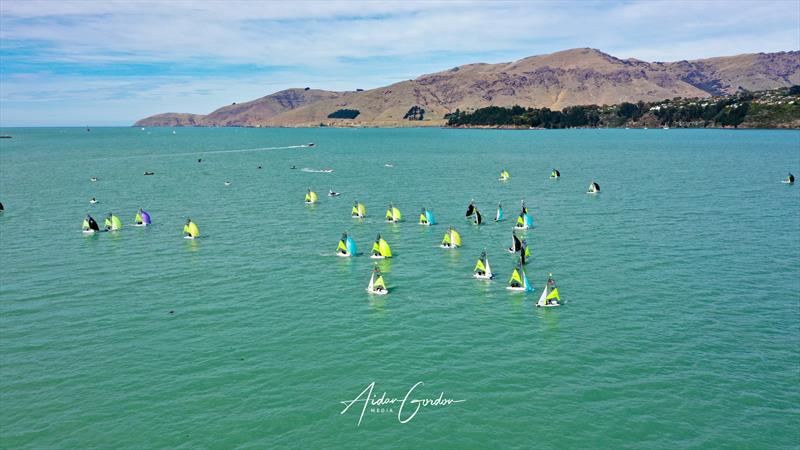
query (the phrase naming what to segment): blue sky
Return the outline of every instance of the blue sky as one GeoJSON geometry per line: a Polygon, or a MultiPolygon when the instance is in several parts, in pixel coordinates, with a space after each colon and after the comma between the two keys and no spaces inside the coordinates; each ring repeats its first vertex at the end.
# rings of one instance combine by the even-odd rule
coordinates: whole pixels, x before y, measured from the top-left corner
{"type": "Polygon", "coordinates": [[[577,47],[593,47],[622,58],[633,57],[650,61],[670,61],[757,52],[800,50],[800,0],[754,1],[490,1],[478,2],[442,1],[296,1],[292,2],[136,1],[1,0],[0,5],[0,126],[75,125],[129,125],[139,118],[162,112],[207,113],[222,105],[251,100],[285,88],[306,86],[332,90],[370,89],[470,62],[500,62],[577,47]]]}

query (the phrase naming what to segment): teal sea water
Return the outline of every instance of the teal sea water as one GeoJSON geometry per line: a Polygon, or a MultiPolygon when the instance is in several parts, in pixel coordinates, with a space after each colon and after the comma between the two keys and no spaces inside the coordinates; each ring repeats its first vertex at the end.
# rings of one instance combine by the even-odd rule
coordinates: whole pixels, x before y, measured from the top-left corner
{"type": "Polygon", "coordinates": [[[0,199],[7,209],[0,217],[0,447],[5,448],[715,448],[798,448],[800,441],[800,188],[779,183],[789,171],[800,175],[800,131],[719,130],[597,130],[519,131],[424,129],[182,129],[51,129],[3,129],[14,138],[0,140],[0,199]],[[515,262],[508,252],[512,221],[492,222],[497,202],[503,202],[508,217],[518,214],[520,199],[526,200],[537,226],[525,234],[534,254],[526,269],[536,292],[525,295],[503,289],[515,262]],[[333,253],[343,231],[351,233],[364,253],[379,232],[388,240],[396,256],[381,263],[391,294],[379,299],[364,292],[374,261],[365,256],[338,259],[333,253]],[[358,426],[362,402],[341,415],[344,401],[353,400],[373,381],[375,394],[402,399],[419,380],[400,416],[405,421],[417,406],[409,400],[442,397],[465,402],[423,408],[406,424],[398,420],[399,403],[368,408],[358,426]],[[85,237],[79,230],[86,212],[101,220],[111,210],[127,225],[119,232],[85,237]],[[566,305],[544,311],[533,306],[550,271],[566,305]],[[471,279],[472,267],[484,247],[499,278],[489,283],[471,279]],[[449,223],[461,231],[464,247],[450,252],[437,247],[449,223]],[[186,216],[198,222],[203,238],[191,242],[180,237],[186,216]],[[463,217],[471,198],[488,220],[478,228],[463,217]],[[382,218],[390,201],[404,212],[405,223],[387,225],[382,218]],[[421,206],[433,209],[440,224],[424,228],[415,222],[421,206]],[[139,206],[152,213],[153,227],[129,227],[139,206]],[[367,220],[349,218],[355,198],[367,205],[367,220]],[[317,206],[302,204],[308,186],[321,194],[317,206]],[[289,170],[291,166],[336,169],[330,174],[289,170]],[[584,193],[592,178],[602,186],[599,196],[584,193]],[[502,166],[512,173],[508,183],[496,179],[502,166]],[[547,179],[553,166],[562,171],[560,181],[547,179]],[[312,142],[316,147],[268,149],[312,142]],[[329,187],[343,196],[327,198],[329,187]]]}

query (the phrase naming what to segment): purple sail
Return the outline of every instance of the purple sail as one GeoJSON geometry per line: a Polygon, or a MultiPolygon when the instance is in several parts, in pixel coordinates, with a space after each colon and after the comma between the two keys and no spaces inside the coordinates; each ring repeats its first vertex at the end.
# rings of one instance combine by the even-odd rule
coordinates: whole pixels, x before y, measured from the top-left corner
{"type": "Polygon", "coordinates": [[[141,213],[141,218],[143,223],[149,225],[151,224],[151,220],[150,216],[146,211],[142,210],[141,213]]]}

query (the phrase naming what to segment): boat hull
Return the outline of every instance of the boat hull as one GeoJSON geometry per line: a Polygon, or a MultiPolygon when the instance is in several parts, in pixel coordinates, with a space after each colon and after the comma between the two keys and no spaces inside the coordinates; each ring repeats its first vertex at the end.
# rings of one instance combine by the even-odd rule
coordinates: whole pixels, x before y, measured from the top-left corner
{"type": "Polygon", "coordinates": [[[476,273],[472,275],[474,278],[482,280],[491,280],[493,277],[493,275],[486,275],[488,274],[481,275],[476,273]]]}
{"type": "Polygon", "coordinates": [[[376,290],[367,288],[366,290],[369,294],[383,296],[381,295],[386,295],[388,294],[388,290],[376,290]]]}

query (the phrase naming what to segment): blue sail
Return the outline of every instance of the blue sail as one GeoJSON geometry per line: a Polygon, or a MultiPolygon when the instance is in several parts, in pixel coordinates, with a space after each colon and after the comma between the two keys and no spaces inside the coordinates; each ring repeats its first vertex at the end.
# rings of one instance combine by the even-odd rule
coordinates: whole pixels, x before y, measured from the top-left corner
{"type": "Polygon", "coordinates": [[[429,225],[433,225],[437,222],[435,222],[435,218],[433,214],[430,210],[426,210],[425,215],[429,224],[429,225]]]}
{"type": "Polygon", "coordinates": [[[355,256],[357,253],[357,249],[355,241],[348,235],[345,243],[347,250],[350,254],[355,256]]]}
{"type": "Polygon", "coordinates": [[[504,213],[502,208],[500,207],[498,207],[495,221],[500,221],[504,219],[504,213]]]}
{"type": "Polygon", "coordinates": [[[530,283],[527,277],[527,274],[523,272],[523,280],[525,288],[525,291],[529,292],[533,291],[533,288],[530,283]]]}
{"type": "Polygon", "coordinates": [[[533,227],[533,220],[531,216],[529,214],[525,213],[524,216],[524,221],[526,226],[530,228],[531,227],[533,227]]]}
{"type": "Polygon", "coordinates": [[[141,210],[141,218],[143,223],[149,225],[151,224],[151,219],[150,214],[143,210],[141,210]]]}

